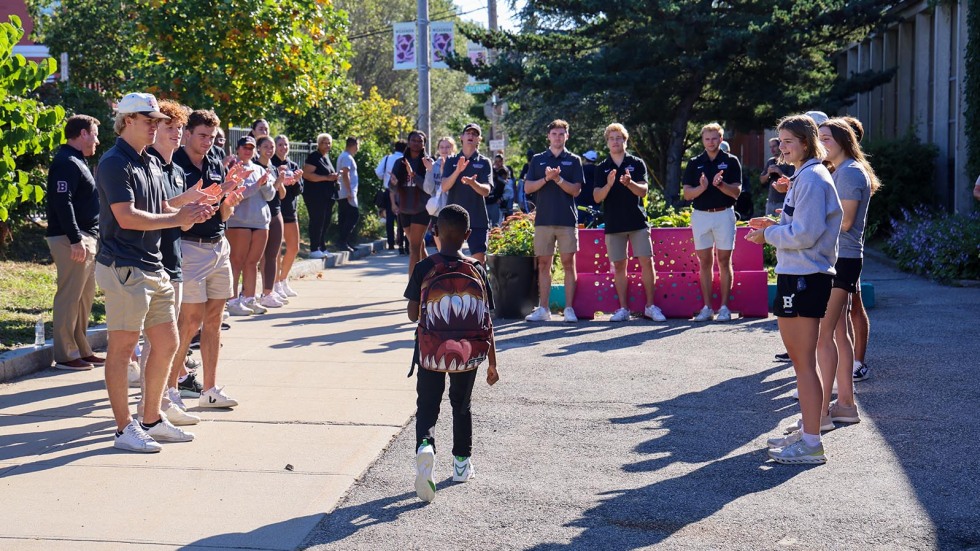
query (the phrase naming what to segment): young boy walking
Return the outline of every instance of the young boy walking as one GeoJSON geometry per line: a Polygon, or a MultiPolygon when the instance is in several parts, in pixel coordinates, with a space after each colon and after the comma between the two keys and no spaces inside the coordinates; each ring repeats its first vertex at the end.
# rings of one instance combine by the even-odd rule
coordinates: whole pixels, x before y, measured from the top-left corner
{"type": "Polygon", "coordinates": [[[464,482],[475,476],[471,460],[472,432],[471,396],[479,365],[488,359],[487,383],[493,386],[499,379],[496,367],[495,349],[490,314],[493,304],[486,272],[480,264],[471,258],[463,257],[460,250],[470,233],[468,212],[458,205],[448,205],[440,211],[436,225],[440,246],[439,252],[418,262],[413,271],[404,295],[408,300],[407,313],[410,320],[419,322],[413,368],[418,365],[417,388],[416,453],[417,472],[415,484],[419,499],[430,503],[435,497],[436,486],[433,474],[435,459],[435,428],[445,387],[446,374],[449,373],[449,396],[453,411],[453,481],[464,482]]]}

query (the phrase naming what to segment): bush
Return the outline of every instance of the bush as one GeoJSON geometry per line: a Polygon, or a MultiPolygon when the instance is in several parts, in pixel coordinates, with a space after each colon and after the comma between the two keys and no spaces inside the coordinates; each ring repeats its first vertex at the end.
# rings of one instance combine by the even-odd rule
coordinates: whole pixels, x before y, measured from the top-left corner
{"type": "Polygon", "coordinates": [[[944,282],[962,279],[980,279],[980,212],[974,212],[968,215],[950,214],[937,214],[921,208],[913,212],[903,209],[901,220],[892,220],[892,234],[885,247],[886,254],[897,260],[900,269],[944,282]]]}
{"type": "Polygon", "coordinates": [[[936,204],[933,186],[933,177],[935,160],[938,154],[938,148],[932,144],[922,144],[914,134],[910,133],[904,137],[893,140],[883,140],[867,143],[864,147],[870,162],[881,182],[882,186],[870,201],[865,236],[866,242],[873,238],[876,231],[888,232],[892,228],[890,219],[903,210],[914,211],[918,209],[931,207],[936,204]]]}
{"type": "Polygon", "coordinates": [[[492,255],[509,256],[534,256],[534,214],[517,213],[507,218],[500,227],[491,230],[488,241],[488,253],[492,255]]]}

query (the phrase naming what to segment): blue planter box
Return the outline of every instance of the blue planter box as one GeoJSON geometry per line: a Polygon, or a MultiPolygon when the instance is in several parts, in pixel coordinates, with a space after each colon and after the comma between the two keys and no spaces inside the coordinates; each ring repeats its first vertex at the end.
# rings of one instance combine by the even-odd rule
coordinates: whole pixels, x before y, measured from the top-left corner
{"type": "MultiPolygon", "coordinates": [[[[861,287],[861,293],[862,299],[865,309],[869,310],[875,307],[876,298],[873,283],[867,282],[862,282],[861,287]]],[[[776,285],[772,283],[768,285],[768,293],[770,308],[776,296],[776,285]]],[[[552,290],[552,297],[554,297],[554,287],[552,290]]]]}

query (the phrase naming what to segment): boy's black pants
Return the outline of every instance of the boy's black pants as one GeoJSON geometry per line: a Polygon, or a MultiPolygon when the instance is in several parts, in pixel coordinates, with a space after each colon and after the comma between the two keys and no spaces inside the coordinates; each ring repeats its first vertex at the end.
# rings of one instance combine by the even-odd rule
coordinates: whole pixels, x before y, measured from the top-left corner
{"type": "Polygon", "coordinates": [[[472,417],[470,407],[471,397],[478,369],[460,373],[445,373],[417,368],[417,391],[416,451],[424,438],[428,439],[435,450],[435,427],[439,413],[447,374],[450,381],[449,397],[453,412],[453,444],[452,453],[456,456],[467,457],[471,456],[472,436],[472,417]]]}

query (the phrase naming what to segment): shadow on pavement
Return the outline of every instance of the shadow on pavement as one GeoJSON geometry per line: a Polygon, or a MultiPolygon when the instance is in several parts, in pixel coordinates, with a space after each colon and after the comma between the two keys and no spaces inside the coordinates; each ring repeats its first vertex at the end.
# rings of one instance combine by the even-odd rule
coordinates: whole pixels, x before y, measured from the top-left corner
{"type": "Polygon", "coordinates": [[[671,399],[637,406],[642,412],[632,416],[609,419],[615,425],[637,425],[636,435],[654,433],[658,435],[635,446],[634,452],[652,458],[622,465],[623,471],[640,474],[707,463],[676,478],[661,474],[666,480],[634,489],[616,490],[602,493],[606,500],[566,526],[584,529],[567,544],[541,544],[531,549],[636,549],[660,543],[686,526],[702,521],[742,497],[771,489],[806,471],[806,467],[777,465],[767,460],[764,449],[732,454],[765,434],[771,434],[785,416],[781,411],[791,399],[779,396],[794,382],[792,377],[772,379],[775,374],[786,369],[781,365],[757,373],[730,379],[701,391],[686,393],[671,399]],[[724,404],[738,404],[738,411],[731,411],[724,404]]]}
{"type": "MultiPolygon", "coordinates": [[[[352,506],[339,508],[330,513],[327,520],[330,531],[314,530],[306,540],[315,539],[315,545],[320,545],[342,541],[362,529],[397,521],[401,515],[427,506],[427,504],[418,499],[414,491],[381,498],[352,506]]],[[[440,482],[437,488],[444,489],[446,482],[440,482]]]]}
{"type": "Polygon", "coordinates": [[[297,548],[308,533],[324,516],[317,514],[299,517],[280,522],[267,525],[248,532],[230,532],[207,537],[180,547],[181,551],[227,549],[291,550],[297,548]]]}

